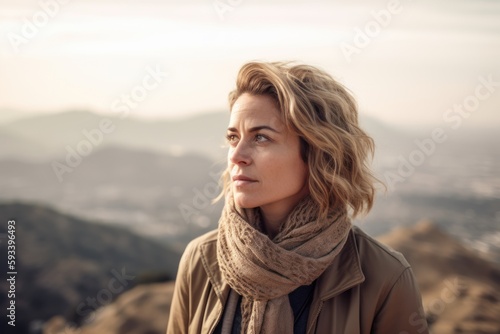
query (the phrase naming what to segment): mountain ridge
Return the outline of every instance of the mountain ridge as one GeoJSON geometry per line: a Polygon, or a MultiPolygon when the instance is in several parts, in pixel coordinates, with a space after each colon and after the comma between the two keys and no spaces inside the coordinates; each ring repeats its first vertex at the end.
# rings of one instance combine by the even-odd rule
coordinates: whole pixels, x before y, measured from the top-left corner
{"type": "MultiPolygon", "coordinates": [[[[72,320],[77,321],[113,299],[121,292],[139,284],[145,274],[160,273],[171,279],[175,277],[180,254],[171,250],[168,246],[132,233],[124,229],[88,221],[63,213],[42,205],[13,202],[0,204],[0,217],[1,221],[15,220],[16,254],[16,269],[18,273],[16,283],[17,332],[26,334],[28,325],[37,320],[45,320],[59,313],[72,320]]],[[[0,286],[0,307],[7,307],[7,285],[3,283],[0,286]]],[[[7,234],[7,226],[3,223],[0,227],[0,234],[7,234]]],[[[2,254],[6,254],[6,243],[1,241],[2,254]]]]}

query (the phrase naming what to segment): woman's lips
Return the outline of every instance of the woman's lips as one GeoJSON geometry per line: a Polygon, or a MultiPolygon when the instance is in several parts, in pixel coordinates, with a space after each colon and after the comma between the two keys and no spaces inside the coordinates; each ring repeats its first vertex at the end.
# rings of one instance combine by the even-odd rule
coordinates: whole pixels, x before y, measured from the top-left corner
{"type": "Polygon", "coordinates": [[[243,175],[236,175],[232,177],[233,182],[236,187],[240,187],[252,184],[257,182],[257,181],[253,179],[243,175]]]}

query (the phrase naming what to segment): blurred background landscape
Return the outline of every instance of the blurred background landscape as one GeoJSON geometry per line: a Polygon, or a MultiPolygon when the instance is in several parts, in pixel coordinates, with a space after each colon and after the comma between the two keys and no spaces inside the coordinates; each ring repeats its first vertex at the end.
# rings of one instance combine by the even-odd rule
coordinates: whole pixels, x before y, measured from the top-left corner
{"type": "MultiPolygon", "coordinates": [[[[240,66],[248,60],[295,60],[322,67],[351,89],[359,103],[361,125],[375,140],[374,170],[387,189],[380,189],[372,212],[354,222],[370,234],[404,254],[413,267],[423,295],[425,311],[433,333],[500,333],[500,66],[500,4],[492,1],[420,2],[355,1],[348,5],[334,2],[195,1],[185,5],[174,1],[133,1],[39,2],[25,0],[0,2],[0,76],[0,254],[6,254],[7,220],[16,219],[17,272],[16,289],[16,327],[8,326],[2,313],[1,333],[164,333],[178,261],[186,244],[195,237],[217,226],[222,203],[210,204],[218,193],[218,177],[225,164],[224,134],[229,117],[226,100],[240,66]]],[[[0,310],[7,308],[6,256],[1,255],[0,310]]]]}

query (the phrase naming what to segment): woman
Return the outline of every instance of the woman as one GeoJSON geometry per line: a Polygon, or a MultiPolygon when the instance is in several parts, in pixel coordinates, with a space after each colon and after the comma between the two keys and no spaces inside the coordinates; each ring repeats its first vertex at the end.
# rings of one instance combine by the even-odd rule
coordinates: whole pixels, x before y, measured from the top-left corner
{"type": "Polygon", "coordinates": [[[238,74],[236,90],[229,94],[230,116],[227,137],[229,146],[228,166],[222,177],[225,202],[218,229],[194,240],[188,245],[180,262],[167,333],[384,333],[428,333],[420,296],[411,268],[402,255],[380,244],[352,225],[351,220],[360,213],[369,211],[373,204],[375,180],[365,161],[373,151],[373,140],[359,127],[356,103],[346,89],[325,72],[311,66],[282,63],[266,63],[252,62],[243,66],[238,74]]]}

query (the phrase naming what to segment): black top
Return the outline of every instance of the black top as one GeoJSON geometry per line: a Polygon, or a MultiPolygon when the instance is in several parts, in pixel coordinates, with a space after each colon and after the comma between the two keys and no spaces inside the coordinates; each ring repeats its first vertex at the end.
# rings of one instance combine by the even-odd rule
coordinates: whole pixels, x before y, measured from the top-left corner
{"type": "MultiPolygon", "coordinates": [[[[311,285],[305,286],[301,286],[288,295],[294,316],[294,334],[302,334],[307,332],[307,324],[315,283],[314,281],[311,285]]],[[[241,313],[241,297],[240,295],[233,321],[232,334],[241,334],[241,329],[242,316],[241,313]]],[[[222,319],[218,325],[214,333],[216,334],[220,334],[222,329],[222,319]]]]}

